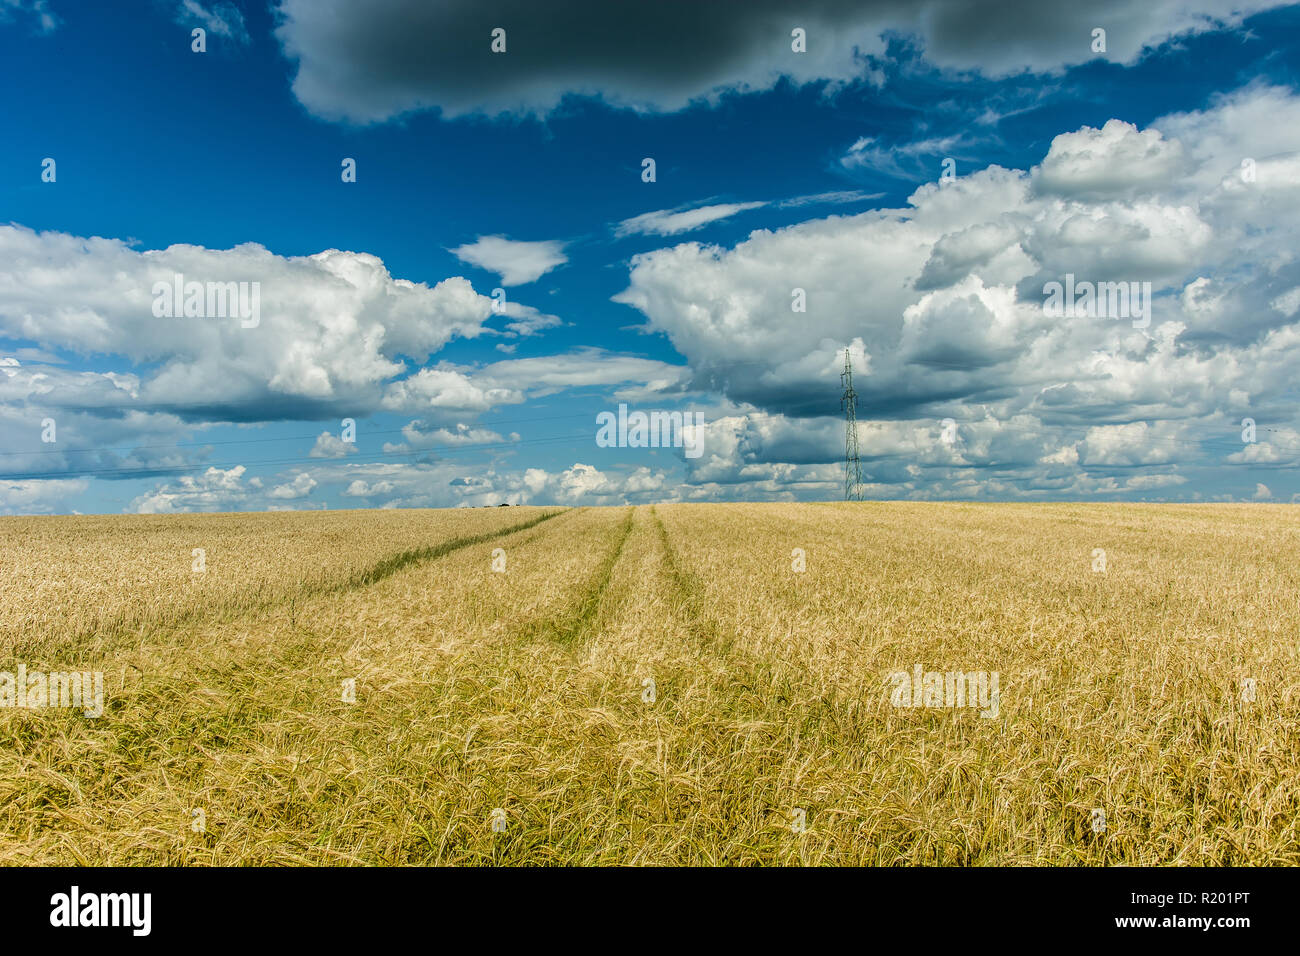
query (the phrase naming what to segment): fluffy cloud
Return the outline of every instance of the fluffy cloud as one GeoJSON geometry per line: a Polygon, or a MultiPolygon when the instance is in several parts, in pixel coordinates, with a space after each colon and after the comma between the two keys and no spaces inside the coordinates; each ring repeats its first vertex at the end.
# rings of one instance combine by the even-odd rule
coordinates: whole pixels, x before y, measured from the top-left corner
{"type": "Polygon", "coordinates": [[[354,479],[348,485],[340,494],[347,497],[368,498],[384,496],[391,494],[395,487],[393,481],[381,480],[369,483],[361,479],[354,479]]]}
{"type": "MultiPolygon", "coordinates": [[[[43,348],[118,356],[152,369],[147,375],[101,375],[94,389],[78,388],[75,402],[172,413],[188,420],[250,421],[354,416],[386,405],[393,381],[409,373],[408,361],[423,362],[454,338],[474,338],[490,330],[491,302],[462,277],[447,278],[433,286],[392,277],[375,255],[331,250],[305,257],[280,257],[253,243],[222,251],[183,244],[139,253],[123,241],[0,226],[0,335],[33,341],[43,348]],[[249,283],[243,303],[255,321],[227,306],[226,317],[159,317],[154,289],[170,289],[178,274],[193,283],[249,283]]],[[[528,334],[559,320],[511,303],[505,312],[511,335],[528,334]]],[[[42,386],[47,404],[57,405],[61,395],[57,382],[48,378],[42,386]]],[[[201,295],[194,300],[206,313],[209,300],[201,295]]],[[[415,381],[406,388],[419,391],[429,384],[415,381]]]]}
{"type": "Polygon", "coordinates": [[[454,366],[447,362],[423,370],[389,387],[383,399],[384,409],[441,415],[443,421],[479,413],[572,388],[604,386],[626,386],[614,395],[645,395],[679,390],[688,373],[684,367],[586,346],[567,353],[530,358],[504,360],[477,367],[454,366]]]}
{"type": "Polygon", "coordinates": [[[573,502],[607,497],[615,491],[606,476],[593,466],[576,462],[572,467],[562,473],[559,480],[560,497],[573,502]]]}
{"type": "MultiPolygon", "coordinates": [[[[377,256],[333,250],[286,259],[252,243],[222,251],[188,245],[141,252],[116,239],[83,238],[0,225],[0,335],[40,346],[6,358],[0,382],[0,435],[13,419],[18,448],[35,442],[34,424],[52,414],[67,441],[55,446],[32,447],[29,457],[0,464],[0,472],[15,476],[81,468],[97,471],[180,467],[192,462],[192,454],[85,454],[61,450],[103,445],[114,433],[167,432],[178,438],[184,423],[352,418],[385,408],[442,407],[474,412],[522,399],[516,390],[472,382],[473,369],[448,372],[425,368],[412,377],[411,363],[422,363],[453,339],[492,333],[490,322],[504,320],[503,336],[527,336],[561,321],[520,303],[509,303],[499,316],[465,278],[448,278],[433,286],[392,277],[377,256]],[[157,315],[177,276],[202,286],[194,305],[208,312],[207,284],[243,284],[244,297],[212,298],[213,317],[157,315]],[[108,355],[148,372],[74,372],[58,366],[49,351],[108,355]],[[106,419],[131,422],[133,430],[101,424],[106,419]]],[[[321,436],[312,458],[348,453],[335,438],[321,436]]]]}
{"type": "Polygon", "coordinates": [[[338,458],[358,452],[355,442],[348,442],[326,431],[318,436],[308,456],[312,458],[338,458]]]}
{"type": "Polygon", "coordinates": [[[516,389],[505,387],[498,388],[475,380],[470,372],[447,367],[422,369],[414,375],[392,385],[384,396],[383,404],[386,409],[397,411],[426,411],[435,409],[454,414],[472,414],[486,411],[499,405],[521,403],[524,399],[523,393],[516,389]]]}
{"type": "Polygon", "coordinates": [[[444,427],[426,430],[427,423],[417,420],[409,423],[401,429],[406,442],[402,443],[385,443],[382,450],[386,453],[404,453],[409,451],[435,448],[500,445],[519,440],[520,436],[513,432],[509,439],[490,429],[458,423],[452,428],[444,427]]]}
{"type": "Polygon", "coordinates": [[[43,514],[60,512],[64,501],[85,491],[89,483],[81,479],[60,479],[56,480],[0,480],[0,514],[43,514]]]}
{"type": "Polygon", "coordinates": [[[1182,145],[1178,140],[1166,140],[1157,129],[1139,130],[1130,124],[1112,118],[1099,130],[1086,127],[1078,132],[1056,136],[1042,164],[1036,171],[1035,184],[1041,192],[1064,196],[1107,198],[1131,195],[1140,190],[1162,186],[1186,171],[1188,164],[1182,145]]]}
{"type": "Polygon", "coordinates": [[[504,286],[515,286],[533,282],[548,272],[566,263],[568,259],[563,250],[565,244],[558,240],[532,241],[515,241],[502,236],[482,236],[472,243],[462,245],[450,251],[462,261],[499,275],[504,286]]]}
{"type": "Polygon", "coordinates": [[[593,4],[579,0],[558,0],[542,5],[521,0],[503,0],[488,10],[471,0],[436,3],[408,0],[358,5],[342,0],[280,0],[277,35],[286,57],[297,66],[292,90],[316,116],[363,123],[381,121],[412,110],[439,109],[444,115],[548,113],[567,95],[596,96],[616,106],[668,112],[726,90],[767,90],[783,75],[796,83],[846,83],[871,74],[867,58],[885,56],[887,31],[915,36],[933,65],[1000,76],[1027,70],[1051,71],[1099,57],[1092,49],[1092,28],[1107,25],[1107,60],[1131,64],[1147,46],[1237,23],[1246,15],[1281,4],[1282,0],[1155,0],[1139,4],[1112,0],[1086,5],[1028,0],[983,3],[964,0],[812,0],[796,5],[784,0],[751,0],[743,4],[593,4]],[[491,33],[497,26],[506,29],[507,53],[491,53],[491,33]],[[807,30],[807,52],[791,51],[791,30],[807,30]],[[631,43],[594,43],[591,37],[623,37],[631,43]]]}
{"type": "Polygon", "coordinates": [[[306,472],[300,472],[290,481],[274,487],[269,493],[269,497],[276,499],[296,499],[306,497],[318,483],[306,472]]]}
{"type": "Polygon", "coordinates": [[[144,514],[162,514],[197,511],[210,512],[237,510],[244,505],[249,492],[248,484],[242,480],[246,470],[245,466],[239,465],[228,469],[211,467],[201,474],[180,476],[175,482],[161,485],[153,491],[140,496],[133,501],[129,510],[144,514]]]}
{"type": "Polygon", "coordinates": [[[583,463],[577,463],[554,476],[549,476],[542,490],[534,493],[538,497],[551,497],[556,503],[575,505],[611,505],[633,503],[649,500],[672,500],[677,495],[663,493],[667,483],[666,473],[641,466],[629,472],[608,473],[583,463]]]}
{"type": "Polygon", "coordinates": [[[251,510],[280,510],[318,507],[307,500],[319,482],[310,470],[297,470],[284,481],[273,485],[268,492],[261,477],[246,478],[247,468],[243,464],[227,468],[210,467],[201,473],[181,476],[172,481],[163,482],[150,491],[136,496],[125,511],[144,514],[165,514],[251,510]]]}

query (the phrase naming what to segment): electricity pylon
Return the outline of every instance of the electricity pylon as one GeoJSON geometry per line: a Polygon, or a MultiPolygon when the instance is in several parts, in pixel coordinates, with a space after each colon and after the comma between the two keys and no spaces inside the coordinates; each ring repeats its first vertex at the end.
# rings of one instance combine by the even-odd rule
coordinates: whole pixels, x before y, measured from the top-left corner
{"type": "Polygon", "coordinates": [[[841,375],[842,384],[844,388],[841,405],[846,414],[846,444],[844,474],[845,478],[845,500],[861,500],[861,487],[862,483],[856,422],[856,395],[852,382],[852,371],[850,350],[846,348],[844,369],[841,375]]]}

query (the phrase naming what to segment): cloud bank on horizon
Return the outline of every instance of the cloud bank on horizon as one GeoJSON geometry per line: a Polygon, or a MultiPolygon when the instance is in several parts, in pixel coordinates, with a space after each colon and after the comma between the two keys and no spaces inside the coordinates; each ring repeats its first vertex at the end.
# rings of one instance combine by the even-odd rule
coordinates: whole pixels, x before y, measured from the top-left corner
{"type": "MultiPolygon", "coordinates": [[[[95,134],[96,88],[50,79],[55,109],[12,119],[5,175],[25,178],[0,237],[0,513],[213,510],[839,498],[845,437],[838,379],[847,349],[853,367],[866,497],[1000,500],[1299,500],[1300,241],[1300,17],[1294,5],[1271,3],[1024,4],[944,1],[627,7],[586,3],[283,2],[274,8],[183,0],[150,26],[179,50],[153,67],[172,90],[213,82],[260,139],[252,157],[168,155],[230,204],[195,200],[186,182],[88,169],[108,146],[95,134]],[[699,458],[670,447],[598,447],[594,418],[619,406],[703,413],[699,458]],[[207,29],[211,53],[189,49],[194,28],[207,29]]],[[[5,6],[0,41],[74,45],[85,11],[52,2],[5,6]]],[[[120,120],[156,156],[169,136],[143,106],[120,120]]]]}

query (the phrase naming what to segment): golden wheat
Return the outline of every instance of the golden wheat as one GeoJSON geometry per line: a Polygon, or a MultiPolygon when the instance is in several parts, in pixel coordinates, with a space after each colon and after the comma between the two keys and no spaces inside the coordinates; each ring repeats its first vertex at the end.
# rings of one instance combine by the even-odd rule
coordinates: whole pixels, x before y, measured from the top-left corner
{"type": "Polygon", "coordinates": [[[1300,863],[1300,662],[1296,661],[1300,510],[1281,506],[1008,505],[844,503],[400,512],[159,519],[4,519],[5,639],[0,665],[104,671],[104,716],[63,708],[0,710],[0,862],[139,864],[1265,864],[1300,863]],[[923,671],[997,673],[998,707],[894,706],[891,675],[923,671]],[[190,548],[208,543],[206,580],[191,585],[190,548]]]}

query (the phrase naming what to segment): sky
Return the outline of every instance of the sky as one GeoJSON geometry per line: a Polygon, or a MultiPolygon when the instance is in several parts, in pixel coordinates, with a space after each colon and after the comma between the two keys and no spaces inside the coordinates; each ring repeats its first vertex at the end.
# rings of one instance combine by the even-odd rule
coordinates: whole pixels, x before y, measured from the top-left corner
{"type": "Polygon", "coordinates": [[[844,498],[846,429],[841,374],[848,354],[855,392],[862,497],[873,500],[1300,501],[1300,235],[1300,7],[1266,0],[1102,2],[924,0],[686,3],[255,0],[0,1],[0,514],[122,513],[844,498]],[[620,410],[684,414],[657,448],[606,422],[620,410]]]}

